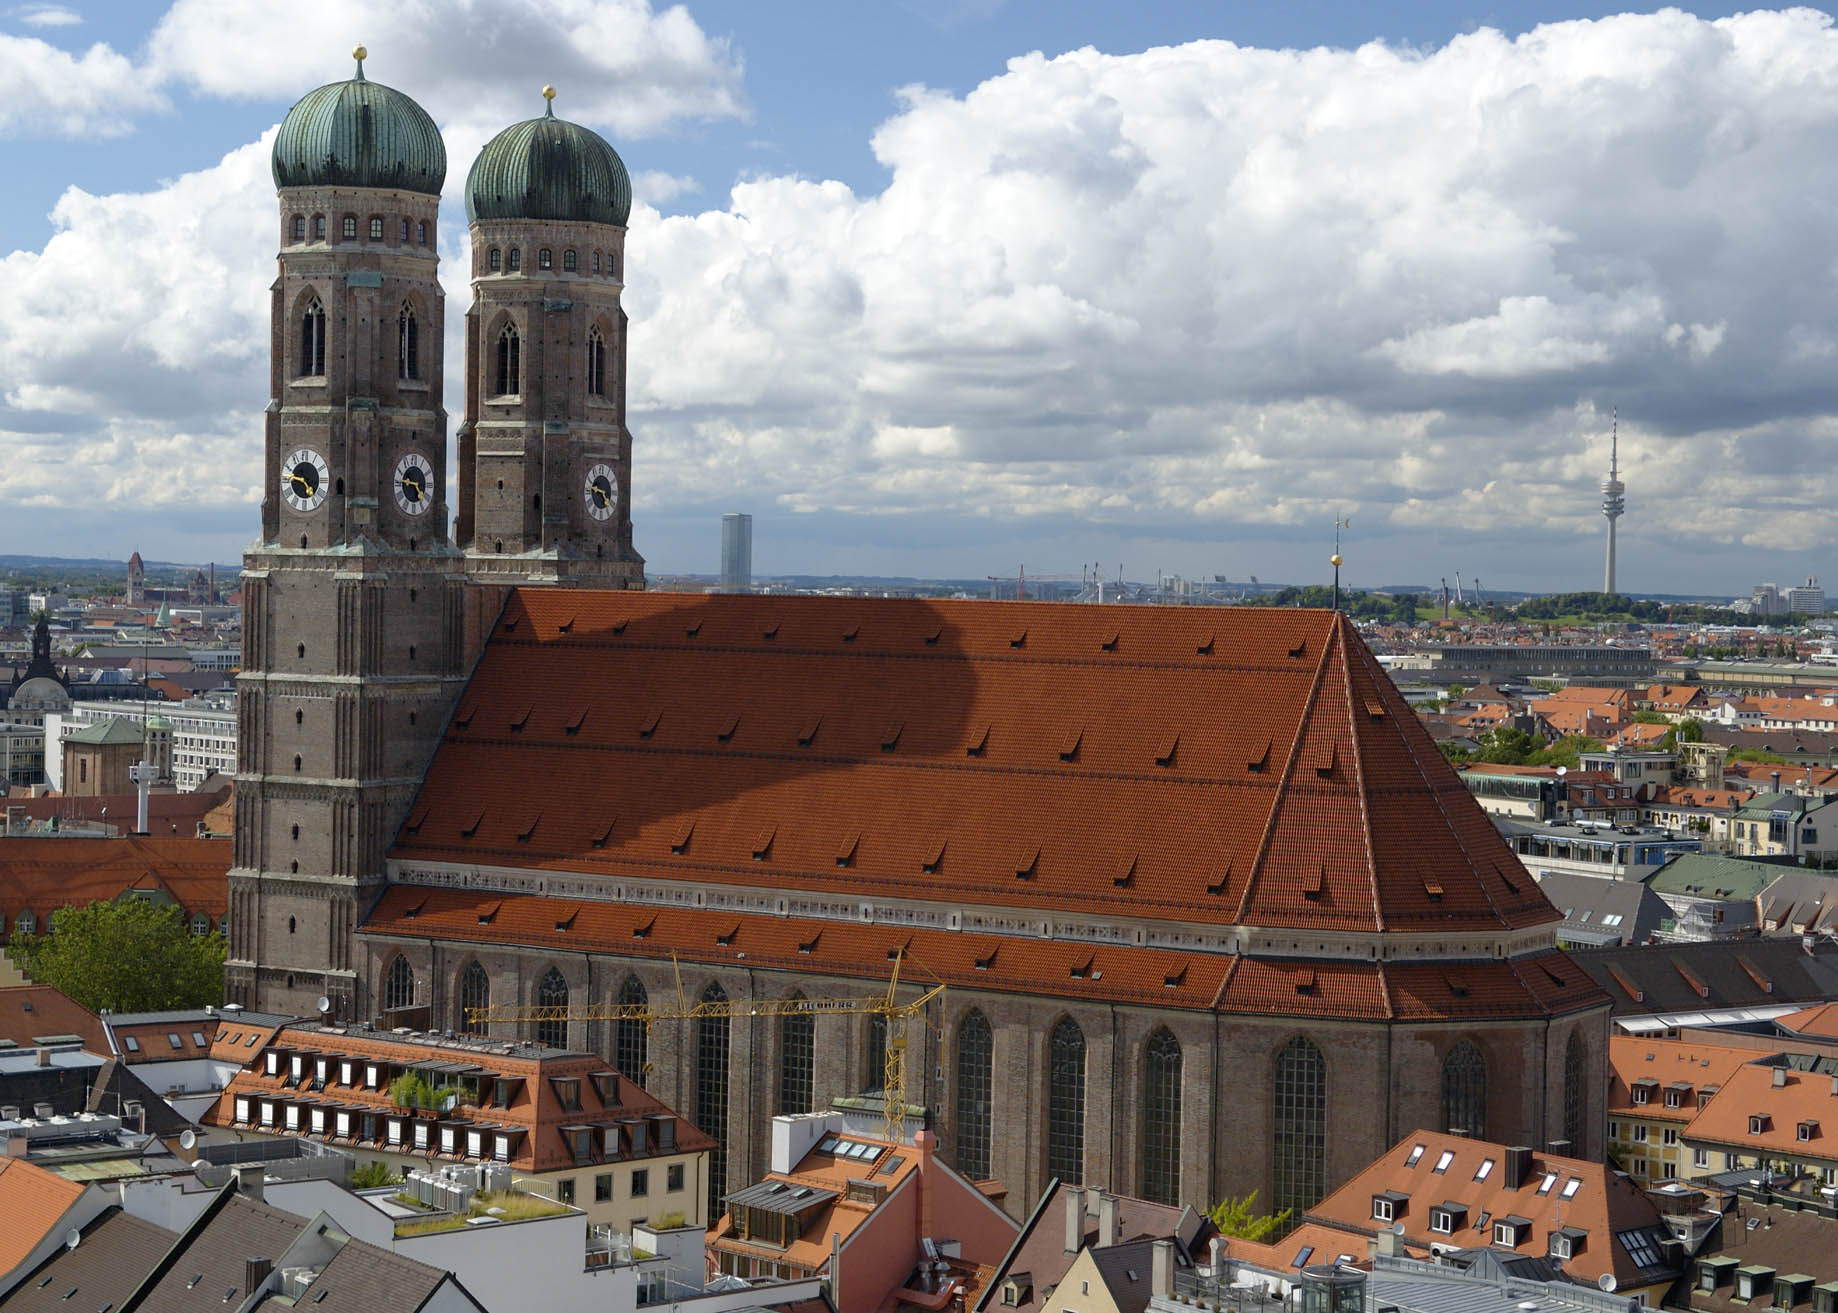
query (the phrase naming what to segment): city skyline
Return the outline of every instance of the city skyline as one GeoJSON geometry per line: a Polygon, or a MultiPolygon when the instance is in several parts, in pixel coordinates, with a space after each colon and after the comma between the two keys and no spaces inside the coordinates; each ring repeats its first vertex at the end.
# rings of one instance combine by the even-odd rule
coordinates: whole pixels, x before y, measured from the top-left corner
{"type": "MultiPolygon", "coordinates": [[[[746,486],[770,572],[970,577],[1030,566],[1326,581],[1331,519],[1355,515],[1344,580],[1349,588],[1477,574],[1498,588],[1581,589],[1600,576],[1600,488],[1613,407],[1630,410],[1628,472],[1643,488],[1617,544],[1624,591],[1746,593],[1755,581],[1830,572],[1821,554],[1835,392],[1821,365],[1832,331],[1820,219],[1838,179],[1816,149],[1838,110],[1838,42],[1826,18],[1800,10],[1711,22],[1674,12],[1532,26],[1591,8],[1519,5],[1478,33],[1436,4],[1373,15],[1213,17],[1170,3],[1129,24],[1075,8],[1055,23],[970,4],[933,25],[900,10],[875,22],[924,30],[905,63],[879,54],[855,77],[842,127],[818,134],[787,79],[848,57],[842,42],[771,39],[738,6],[575,5],[634,51],[615,67],[544,17],[517,50],[491,48],[468,4],[430,50],[358,8],[328,17],[370,41],[374,77],[427,100],[462,170],[486,134],[531,111],[545,76],[560,83],[559,111],[607,131],[636,172],[630,267],[636,544],[660,572],[705,569],[709,523],[746,486]],[[1791,174],[1796,203],[1759,213],[1728,198],[1767,193],[1791,174]],[[741,160],[736,136],[773,145],[741,160]]],[[[268,224],[265,129],[312,79],[337,71],[353,38],[323,39],[278,77],[276,32],[255,8],[212,21],[184,0],[160,15],[94,5],[11,10],[0,51],[40,70],[1,112],[25,181],[0,215],[9,242],[0,287],[21,308],[0,331],[0,550],[234,559],[253,532],[268,224]],[[160,175],[121,162],[140,148],[160,175]]],[[[441,224],[447,291],[463,296],[464,223],[450,193],[441,224]]]]}

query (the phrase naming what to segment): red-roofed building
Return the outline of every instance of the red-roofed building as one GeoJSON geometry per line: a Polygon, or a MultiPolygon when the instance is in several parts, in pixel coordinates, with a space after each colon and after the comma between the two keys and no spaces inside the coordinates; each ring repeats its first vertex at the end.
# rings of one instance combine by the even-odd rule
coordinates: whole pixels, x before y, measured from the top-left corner
{"type": "Polygon", "coordinates": [[[133,896],[179,907],[197,934],[222,927],[227,905],[227,877],[232,845],[223,839],[132,837],[118,838],[3,838],[0,846],[0,943],[17,933],[45,933],[52,913],[61,908],[133,896]]]}
{"type": "MultiPolygon", "coordinates": [[[[1016,1207],[1050,1180],[1113,1182],[1154,1201],[1204,1201],[1257,1188],[1273,1206],[1307,1205],[1385,1148],[1396,1125],[1444,1123],[1535,1142],[1574,1137],[1598,1153],[1600,1119],[1588,1107],[1606,1076],[1605,996],[1554,944],[1556,916],[1345,618],[1325,612],[523,590],[509,597],[398,834],[380,893],[348,949],[321,905],[293,900],[285,873],[238,894],[229,972],[231,998],[270,1010],[306,1010],[323,988],[341,1016],[424,1008],[430,1025],[461,1027],[464,1007],[674,999],[819,998],[881,994],[897,959],[905,979],[949,984],[938,1026],[909,1025],[911,1097],[940,1131],[945,1159],[971,1178],[1000,1177],[1016,1207]]],[[[885,1031],[870,1016],[820,1013],[805,1027],[777,1017],[657,1024],[553,1020],[565,1046],[605,1053],[718,1139],[713,1194],[764,1170],[763,1112],[812,1109],[880,1087],[885,1031]]],[[[322,840],[270,805],[260,827],[239,825],[239,853],[315,855],[322,840]]]]}

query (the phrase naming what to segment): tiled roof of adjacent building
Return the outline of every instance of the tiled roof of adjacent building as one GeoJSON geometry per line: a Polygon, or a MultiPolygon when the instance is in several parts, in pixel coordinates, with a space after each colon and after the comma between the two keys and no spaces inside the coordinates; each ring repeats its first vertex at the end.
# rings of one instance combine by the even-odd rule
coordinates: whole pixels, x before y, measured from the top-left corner
{"type": "Polygon", "coordinates": [[[84,1191],[85,1186],[18,1158],[0,1158],[0,1242],[0,1275],[6,1274],[23,1261],[59,1222],[84,1191]]]}
{"type": "Polygon", "coordinates": [[[1789,1054],[1757,1059],[1750,1052],[1751,1061],[1733,1069],[1713,1100],[1699,1110],[1683,1132],[1688,1141],[1715,1143],[1746,1154],[1823,1159],[1838,1163],[1838,1073],[1838,1061],[1809,1054],[1789,1054]]]}
{"type": "Polygon", "coordinates": [[[1613,1035],[1610,1041],[1611,1080],[1607,1108],[1608,1115],[1671,1121],[1682,1125],[1691,1120],[1742,1064],[1755,1060],[1758,1055],[1754,1049],[1635,1036],[1613,1035]]]}
{"type": "Polygon", "coordinates": [[[72,1309],[95,1310],[118,1307],[178,1238],[173,1232],[111,1207],[81,1229],[81,1242],[74,1248],[58,1248],[50,1259],[37,1265],[4,1299],[8,1313],[72,1313],[72,1309]]]}
{"type": "Polygon", "coordinates": [[[65,1037],[76,1036],[88,1052],[105,1055],[109,1052],[102,1019],[55,988],[43,985],[22,985],[0,988],[0,1040],[7,1047],[31,1048],[65,1037]]]}
{"type": "MultiPolygon", "coordinates": [[[[665,594],[528,590],[513,595],[470,682],[393,853],[399,864],[462,863],[847,895],[864,894],[1036,910],[1126,906],[1132,916],[1292,930],[1490,932],[1548,925],[1555,915],[1345,618],[1328,612],[665,594]]],[[[383,905],[384,919],[403,910],[399,889],[383,905]]]]}
{"type": "Polygon", "coordinates": [[[116,838],[0,838],[0,911],[5,917],[4,929],[11,933],[21,911],[30,910],[41,920],[60,907],[114,899],[128,889],[167,894],[190,915],[203,914],[220,921],[227,909],[227,875],[232,855],[229,839],[133,837],[116,838]]]}
{"type": "Polygon", "coordinates": [[[1571,953],[1571,960],[1596,980],[1613,1000],[1615,1015],[1685,1012],[1817,1002],[1838,996],[1838,945],[1825,940],[1805,948],[1799,939],[1762,939],[1736,941],[1664,944],[1582,950],[1571,953]]]}

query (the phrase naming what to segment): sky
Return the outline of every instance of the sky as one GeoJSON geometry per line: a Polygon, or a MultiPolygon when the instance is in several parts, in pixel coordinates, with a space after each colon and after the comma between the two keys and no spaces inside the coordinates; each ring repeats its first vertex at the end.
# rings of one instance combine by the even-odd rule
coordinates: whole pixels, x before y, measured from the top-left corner
{"type": "MultiPolygon", "coordinates": [[[[368,46],[367,75],[415,96],[442,126],[449,156],[441,247],[452,360],[465,304],[464,174],[481,145],[557,86],[556,112],[605,134],[635,178],[627,257],[635,539],[653,574],[718,570],[720,513],[753,514],[755,573],[945,576],[1175,573],[1324,583],[1338,518],[1349,585],[1433,584],[1445,577],[1548,592],[1601,586],[1601,490],[1615,421],[1628,507],[1619,529],[1622,591],[1745,595],[1754,582],[1830,573],[1838,492],[1837,27],[1819,9],[1623,11],[1597,4],[930,0],[715,0],[666,7],[643,0],[320,0],[308,8],[237,0],[0,5],[0,553],[235,561],[257,532],[276,205],[268,158],[274,127],[304,91],[351,75],[350,47],[368,46]]],[[[453,368],[447,410],[463,411],[453,368]]]]}

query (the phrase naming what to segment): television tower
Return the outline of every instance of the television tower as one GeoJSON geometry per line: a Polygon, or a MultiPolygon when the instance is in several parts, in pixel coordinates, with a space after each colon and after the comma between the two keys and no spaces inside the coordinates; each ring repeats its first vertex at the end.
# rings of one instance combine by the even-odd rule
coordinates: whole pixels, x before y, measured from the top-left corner
{"type": "Polygon", "coordinates": [[[1618,407],[1611,411],[1611,461],[1609,473],[1601,485],[1603,497],[1602,512],[1608,522],[1605,572],[1603,590],[1609,596],[1616,595],[1616,522],[1625,510],[1625,486],[1618,476],[1618,407]]]}

